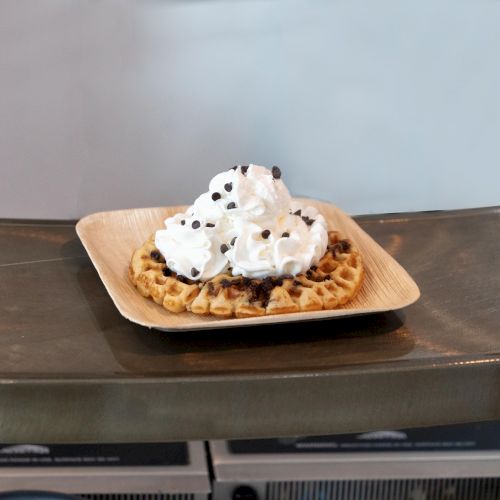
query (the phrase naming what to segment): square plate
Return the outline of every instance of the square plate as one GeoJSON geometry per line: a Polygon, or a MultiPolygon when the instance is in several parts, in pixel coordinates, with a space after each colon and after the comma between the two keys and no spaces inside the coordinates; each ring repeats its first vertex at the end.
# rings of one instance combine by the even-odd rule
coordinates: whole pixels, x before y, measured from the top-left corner
{"type": "Polygon", "coordinates": [[[416,301],[420,295],[419,289],[407,272],[350,217],[334,205],[309,199],[297,199],[297,201],[316,207],[324,216],[330,229],[339,230],[343,236],[351,239],[361,252],[365,269],[365,279],[355,299],[338,309],[244,318],[221,319],[213,316],[202,316],[187,312],[181,313],[172,313],[152,301],[141,296],[128,278],[128,268],[133,251],[144,243],[153,232],[164,227],[165,218],[188,208],[184,206],[134,209],[95,213],[81,219],[76,226],[76,230],[109,294],[121,314],[131,321],[147,327],[168,331],[224,328],[240,326],[333,318],[399,309],[416,301]]]}

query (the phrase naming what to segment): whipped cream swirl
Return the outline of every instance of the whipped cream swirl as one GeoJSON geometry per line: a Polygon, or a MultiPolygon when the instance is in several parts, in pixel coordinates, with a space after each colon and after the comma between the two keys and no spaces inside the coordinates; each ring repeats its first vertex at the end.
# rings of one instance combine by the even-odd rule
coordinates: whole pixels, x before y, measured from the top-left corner
{"type": "Polygon", "coordinates": [[[208,280],[221,273],[244,276],[250,278],[261,278],[288,274],[295,275],[302,273],[317,263],[325,253],[328,241],[326,220],[312,207],[302,206],[293,201],[282,180],[279,168],[275,167],[271,171],[259,165],[239,166],[215,176],[209,184],[209,191],[201,195],[188,210],[165,220],[166,229],[157,231],[155,237],[156,246],[166,259],[167,266],[178,274],[194,280],[208,280]]]}

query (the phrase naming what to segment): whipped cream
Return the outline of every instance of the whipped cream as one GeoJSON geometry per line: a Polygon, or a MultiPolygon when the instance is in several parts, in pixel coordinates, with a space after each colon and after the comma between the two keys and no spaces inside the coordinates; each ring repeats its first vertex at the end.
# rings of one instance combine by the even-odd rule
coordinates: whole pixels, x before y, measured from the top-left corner
{"type": "Polygon", "coordinates": [[[324,254],[328,245],[327,224],[322,215],[312,207],[303,206],[293,201],[281,178],[281,171],[276,167],[271,171],[262,166],[250,165],[237,167],[217,175],[210,181],[209,191],[199,196],[186,212],[177,214],[165,220],[166,229],[158,230],[155,236],[155,244],[166,260],[167,266],[178,274],[194,280],[208,280],[221,273],[244,276],[250,278],[260,278],[287,274],[296,275],[304,272],[317,263],[324,254]]]}

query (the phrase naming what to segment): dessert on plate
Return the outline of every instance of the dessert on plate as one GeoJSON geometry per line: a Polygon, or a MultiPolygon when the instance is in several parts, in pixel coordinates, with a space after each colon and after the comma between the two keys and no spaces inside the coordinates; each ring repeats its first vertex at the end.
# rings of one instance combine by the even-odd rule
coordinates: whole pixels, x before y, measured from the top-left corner
{"type": "Polygon", "coordinates": [[[362,284],[364,271],[360,252],[352,242],[333,230],[329,230],[323,216],[314,208],[300,204],[293,200],[282,180],[280,168],[274,167],[270,170],[261,166],[250,165],[234,167],[213,177],[209,185],[209,191],[203,194],[183,213],[179,213],[165,220],[165,229],[159,229],[133,254],[129,268],[129,278],[143,296],[150,297],[169,311],[177,313],[185,311],[222,317],[246,317],[337,308],[345,304],[355,296],[362,284]]]}

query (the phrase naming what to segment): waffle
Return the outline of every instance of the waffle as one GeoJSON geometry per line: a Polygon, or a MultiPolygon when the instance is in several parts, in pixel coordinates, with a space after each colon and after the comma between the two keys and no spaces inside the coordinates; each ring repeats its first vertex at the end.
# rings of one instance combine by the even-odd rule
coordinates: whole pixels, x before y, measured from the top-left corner
{"type": "Polygon", "coordinates": [[[166,266],[164,258],[155,246],[153,236],[140,248],[134,252],[129,268],[129,277],[143,297],[150,297],[169,311],[177,313],[187,311],[203,315],[211,314],[220,317],[230,317],[235,316],[239,318],[337,308],[345,304],[355,296],[363,282],[364,270],[360,253],[350,240],[341,238],[338,232],[330,230],[327,250],[317,266],[312,266],[306,273],[295,276],[286,275],[261,279],[252,279],[226,274],[221,274],[206,282],[191,280],[183,276],[177,275],[166,266]]]}

